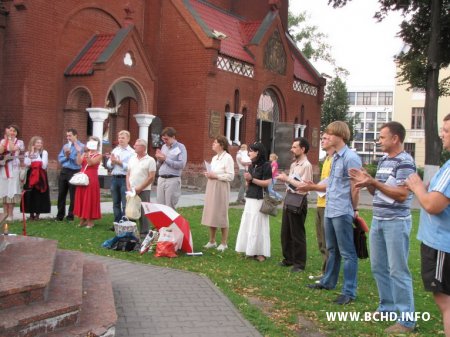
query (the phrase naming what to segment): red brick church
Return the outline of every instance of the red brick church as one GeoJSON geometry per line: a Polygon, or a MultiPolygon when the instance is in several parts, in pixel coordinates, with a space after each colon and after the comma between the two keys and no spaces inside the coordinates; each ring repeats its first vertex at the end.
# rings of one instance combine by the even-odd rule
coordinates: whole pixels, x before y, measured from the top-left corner
{"type": "Polygon", "coordinates": [[[150,155],[159,144],[159,133],[164,126],[173,126],[178,130],[177,138],[187,146],[189,167],[186,176],[199,171],[204,160],[212,157],[211,145],[215,135],[224,134],[232,144],[230,152],[235,153],[239,144],[260,140],[273,152],[279,154],[281,167],[289,164],[288,150],[295,135],[304,135],[312,145],[309,155],[311,162],[317,163],[319,148],[320,111],[323,98],[325,81],[297,49],[287,32],[288,0],[136,0],[122,1],[100,0],[0,0],[0,128],[15,122],[21,129],[20,138],[27,142],[34,135],[42,135],[53,164],[50,168],[57,169],[56,156],[64,141],[65,129],[76,127],[83,142],[90,133],[103,136],[103,153],[111,150],[119,130],[128,129],[132,134],[132,142],[139,137],[148,137],[150,155]]]}

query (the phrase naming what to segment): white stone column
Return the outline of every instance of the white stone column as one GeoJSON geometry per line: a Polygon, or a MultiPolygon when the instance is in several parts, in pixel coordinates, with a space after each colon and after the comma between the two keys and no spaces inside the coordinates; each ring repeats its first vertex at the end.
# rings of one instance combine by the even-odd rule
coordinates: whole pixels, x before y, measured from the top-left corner
{"type": "MultiPolygon", "coordinates": [[[[108,117],[111,110],[106,108],[86,108],[87,112],[88,112],[90,117],[93,122],[93,136],[98,137],[100,141],[99,148],[99,152],[102,153],[103,131],[103,126],[104,122],[108,117]]],[[[103,166],[101,161],[99,166],[98,173],[100,175],[107,175],[107,170],[103,166]]]]}
{"type": "Polygon", "coordinates": [[[299,136],[299,130],[301,125],[299,124],[294,124],[295,131],[294,135],[296,136],[293,138],[298,138],[299,136]]]}
{"type": "Polygon", "coordinates": [[[308,125],[300,125],[300,137],[304,137],[304,132],[307,126],[308,125]]]}
{"type": "Polygon", "coordinates": [[[233,118],[235,119],[235,132],[234,143],[238,145],[240,145],[241,144],[239,138],[240,124],[240,120],[243,116],[243,114],[234,114],[233,118]]]}
{"type": "Polygon", "coordinates": [[[104,108],[88,108],[86,109],[89,114],[89,115],[93,122],[93,136],[99,137],[100,141],[100,146],[99,151],[101,154],[102,150],[103,128],[103,124],[106,119],[108,118],[110,111],[110,109],[104,108]]]}
{"type": "Polygon", "coordinates": [[[231,141],[231,120],[234,115],[235,114],[231,112],[227,112],[225,113],[226,119],[226,138],[227,138],[230,143],[231,141]]]}
{"type": "Polygon", "coordinates": [[[139,138],[148,141],[149,126],[150,126],[155,116],[151,114],[142,113],[140,114],[135,114],[134,117],[135,117],[139,127],[139,138]]]}

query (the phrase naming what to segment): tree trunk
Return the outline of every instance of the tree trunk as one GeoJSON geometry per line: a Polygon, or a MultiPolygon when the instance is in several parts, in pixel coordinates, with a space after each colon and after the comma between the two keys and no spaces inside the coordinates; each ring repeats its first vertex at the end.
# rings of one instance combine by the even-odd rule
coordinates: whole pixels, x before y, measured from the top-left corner
{"type": "Polygon", "coordinates": [[[438,135],[438,125],[437,116],[439,93],[439,79],[440,57],[440,47],[439,43],[440,39],[442,0],[431,0],[431,29],[429,45],[427,51],[426,94],[424,111],[425,119],[425,131],[426,135],[425,140],[425,166],[438,166],[442,149],[442,144],[438,135]]]}

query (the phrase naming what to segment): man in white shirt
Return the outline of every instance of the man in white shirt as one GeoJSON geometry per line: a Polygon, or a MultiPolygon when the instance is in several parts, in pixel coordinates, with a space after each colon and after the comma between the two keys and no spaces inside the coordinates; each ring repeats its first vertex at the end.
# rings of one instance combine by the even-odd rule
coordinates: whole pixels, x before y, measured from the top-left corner
{"type": "Polygon", "coordinates": [[[107,162],[107,167],[112,170],[112,174],[111,193],[113,201],[114,222],[119,222],[125,213],[126,200],[125,196],[126,188],[126,177],[128,165],[128,161],[135,152],[131,146],[129,146],[130,134],[127,130],[123,130],[118,133],[118,146],[113,150],[109,159],[107,162]]]}
{"type": "MultiPolygon", "coordinates": [[[[155,178],[156,168],[156,162],[152,157],[147,154],[147,142],[143,139],[137,139],[134,145],[135,155],[129,159],[126,180],[127,190],[130,191],[135,190],[143,202],[150,202],[150,197],[152,184],[155,178]]],[[[139,219],[141,227],[140,230],[141,234],[147,234],[149,230],[149,225],[150,223],[148,219],[145,215],[143,210],[141,207],[141,218],[139,219]]]]}

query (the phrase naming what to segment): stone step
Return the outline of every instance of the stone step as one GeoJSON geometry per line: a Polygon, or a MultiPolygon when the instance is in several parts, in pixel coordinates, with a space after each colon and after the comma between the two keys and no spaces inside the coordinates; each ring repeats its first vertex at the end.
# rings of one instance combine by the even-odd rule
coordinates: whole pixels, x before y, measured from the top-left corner
{"type": "Polygon", "coordinates": [[[44,300],[46,295],[53,271],[54,262],[57,246],[56,241],[30,237],[16,236],[6,236],[0,235],[0,249],[1,253],[0,266],[0,310],[44,300]]]}
{"type": "MultiPolygon", "coordinates": [[[[83,263],[84,262],[82,254],[77,252],[57,250],[54,268],[50,284],[48,288],[48,295],[44,301],[31,303],[26,305],[4,309],[0,311],[0,336],[5,337],[22,337],[45,336],[57,329],[73,325],[79,321],[79,314],[82,301],[83,263]]],[[[38,251],[35,256],[39,259],[38,251]]],[[[42,264],[41,268],[46,268],[42,264]]]]}
{"type": "Polygon", "coordinates": [[[100,263],[91,261],[84,261],[83,286],[83,301],[80,314],[80,321],[74,326],[68,327],[44,336],[48,337],[104,337],[115,337],[115,326],[117,319],[111,281],[108,274],[107,267],[100,263]]]}

